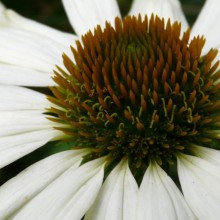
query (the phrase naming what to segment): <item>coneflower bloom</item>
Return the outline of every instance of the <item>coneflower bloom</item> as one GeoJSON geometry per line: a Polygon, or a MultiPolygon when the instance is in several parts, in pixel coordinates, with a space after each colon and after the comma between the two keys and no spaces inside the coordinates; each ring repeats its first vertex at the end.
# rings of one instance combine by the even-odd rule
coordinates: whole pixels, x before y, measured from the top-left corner
{"type": "Polygon", "coordinates": [[[59,141],[61,146],[68,141],[69,147],[34,164],[0,187],[0,219],[44,219],[127,220],[164,219],[170,220],[183,219],[220,219],[220,213],[220,154],[219,150],[220,106],[219,96],[220,92],[218,47],[220,44],[218,27],[219,21],[219,2],[215,0],[207,0],[198,19],[190,32],[178,1],[174,0],[167,1],[135,0],[128,15],[122,19],[116,1],[62,0],[76,35],[61,32],[22,17],[1,5],[0,52],[0,82],[1,100],[0,137],[0,167],[5,166],[51,141],[59,141]],[[33,87],[48,87],[52,93],[44,94],[35,91],[33,87]],[[63,53],[63,60],[59,59],[63,53]]]}

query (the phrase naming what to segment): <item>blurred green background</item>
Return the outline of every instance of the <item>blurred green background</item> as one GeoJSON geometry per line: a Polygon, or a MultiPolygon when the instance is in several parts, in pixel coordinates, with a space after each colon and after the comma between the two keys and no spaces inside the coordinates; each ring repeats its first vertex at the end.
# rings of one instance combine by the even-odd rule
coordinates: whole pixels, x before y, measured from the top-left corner
{"type": "MultiPolygon", "coordinates": [[[[57,29],[69,32],[72,32],[72,29],[66,17],[65,12],[62,6],[61,0],[17,0],[19,1],[11,0],[2,0],[3,4],[8,7],[16,11],[22,15],[48,25],[57,29]]],[[[50,143],[43,147],[11,164],[0,170],[0,185],[18,173],[26,167],[42,158],[46,157],[48,155],[62,150],[61,148],[69,147],[67,142],[67,146],[61,146],[57,143],[50,143]]],[[[190,25],[192,25],[201,9],[205,1],[206,0],[181,0],[182,7],[185,14],[190,25]]],[[[124,16],[127,13],[131,5],[132,0],[118,0],[121,12],[124,16]]]]}

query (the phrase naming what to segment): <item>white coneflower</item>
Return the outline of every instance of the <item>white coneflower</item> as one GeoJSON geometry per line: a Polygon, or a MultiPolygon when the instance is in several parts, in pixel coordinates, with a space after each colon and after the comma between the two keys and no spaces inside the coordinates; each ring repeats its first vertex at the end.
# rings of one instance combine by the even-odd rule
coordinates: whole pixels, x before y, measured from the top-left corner
{"type": "Polygon", "coordinates": [[[45,219],[104,220],[187,219],[220,219],[220,189],[219,185],[220,177],[219,129],[220,125],[219,77],[220,75],[217,51],[220,41],[218,28],[219,16],[219,2],[215,0],[207,1],[192,31],[187,30],[187,24],[178,1],[174,0],[166,1],[137,0],[133,2],[129,15],[122,19],[116,1],[64,0],[64,5],[70,21],[78,36],[62,33],[22,17],[10,10],[0,7],[1,16],[0,41],[0,93],[1,128],[0,135],[0,167],[4,166],[53,140],[60,141],[60,147],[67,141],[71,143],[69,149],[48,157],[34,164],[0,187],[0,219],[45,219]],[[48,96],[26,88],[31,87],[49,87],[53,94],[48,96]],[[64,51],[62,63],[59,58],[64,51]],[[196,34],[204,34],[205,38],[196,34]]]}

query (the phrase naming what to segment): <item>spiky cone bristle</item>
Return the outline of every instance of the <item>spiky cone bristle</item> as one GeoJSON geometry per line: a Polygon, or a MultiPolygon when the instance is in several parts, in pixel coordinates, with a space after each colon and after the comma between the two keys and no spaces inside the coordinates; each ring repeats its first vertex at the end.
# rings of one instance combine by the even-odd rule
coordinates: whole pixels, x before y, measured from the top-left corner
{"type": "Polygon", "coordinates": [[[89,148],[91,152],[84,160],[90,160],[107,154],[113,162],[121,160],[124,156],[128,158],[130,167],[135,176],[142,175],[151,160],[155,160],[160,164],[172,164],[175,160],[175,154],[180,151],[187,152],[191,143],[204,143],[202,139],[209,139],[210,135],[207,131],[219,129],[219,116],[220,102],[218,101],[220,89],[218,63],[212,63],[217,54],[217,50],[212,49],[205,55],[201,57],[202,49],[206,40],[202,37],[194,37],[190,42],[190,29],[181,36],[181,25],[177,21],[171,25],[170,20],[165,24],[164,20],[152,15],[149,21],[147,15],[143,20],[141,16],[135,17],[128,16],[123,19],[115,18],[115,28],[108,23],[103,31],[100,26],[95,27],[94,34],[90,31],[82,37],[82,41],[76,41],[77,48],[71,47],[74,58],[74,62],[64,53],[63,61],[67,71],[58,67],[55,71],[54,80],[58,85],[51,89],[56,99],[49,97],[49,100],[61,108],[50,110],[70,127],[63,132],[70,134],[81,143],[81,147],[89,148]]]}

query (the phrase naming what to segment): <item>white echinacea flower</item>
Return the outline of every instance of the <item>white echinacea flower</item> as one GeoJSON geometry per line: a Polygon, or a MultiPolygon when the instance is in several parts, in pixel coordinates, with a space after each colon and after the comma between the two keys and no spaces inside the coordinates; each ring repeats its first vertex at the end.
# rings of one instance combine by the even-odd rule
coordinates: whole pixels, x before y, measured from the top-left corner
{"type": "Polygon", "coordinates": [[[207,0],[198,18],[191,31],[187,30],[187,23],[177,0],[134,0],[128,17],[121,18],[116,0],[62,0],[76,35],[63,33],[23,17],[1,5],[0,10],[0,124],[0,168],[5,166],[51,141],[68,142],[73,143],[69,149],[48,157],[34,164],[0,187],[0,219],[31,219],[114,220],[170,220],[183,219],[218,220],[220,216],[220,155],[219,148],[220,108],[219,55],[216,51],[220,48],[219,13],[219,0],[207,0]],[[32,87],[49,87],[54,95],[48,96],[30,89],[32,87]],[[63,63],[60,57],[63,52],[63,63]],[[177,182],[177,172],[180,186],[177,182]]]}

